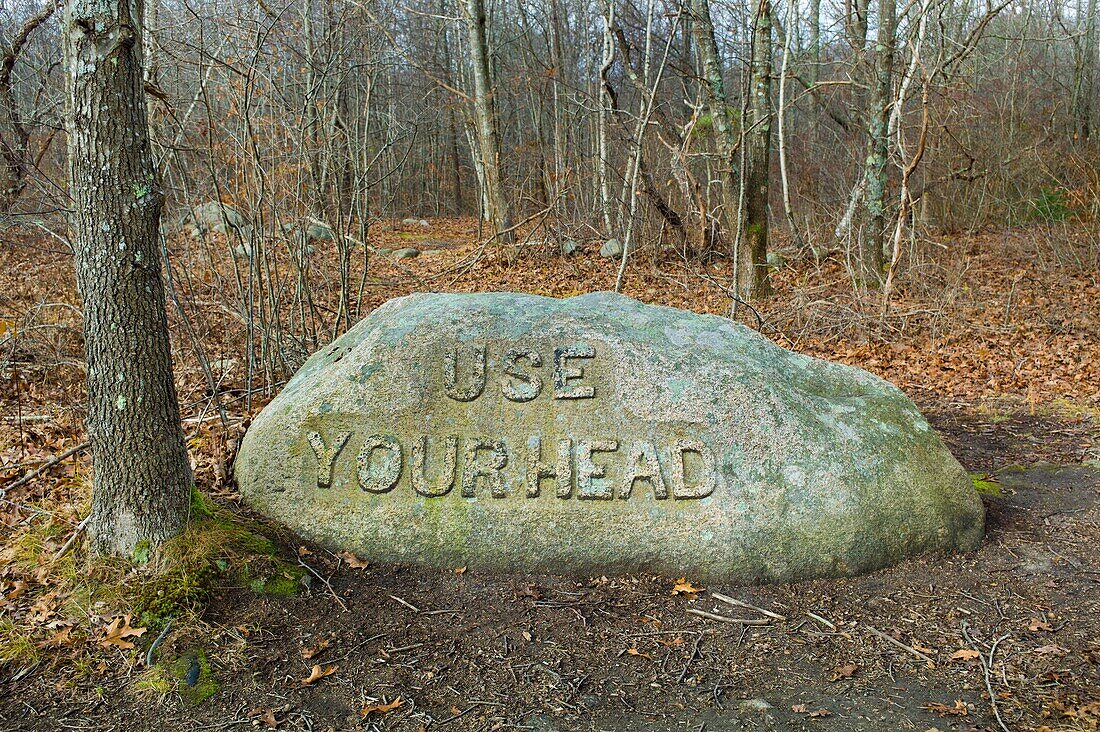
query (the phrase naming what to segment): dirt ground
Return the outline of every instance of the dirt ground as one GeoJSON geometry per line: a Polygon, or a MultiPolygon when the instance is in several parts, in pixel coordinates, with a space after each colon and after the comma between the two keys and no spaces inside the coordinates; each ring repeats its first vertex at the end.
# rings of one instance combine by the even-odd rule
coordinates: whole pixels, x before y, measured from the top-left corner
{"type": "MultiPolygon", "coordinates": [[[[470,571],[370,564],[363,569],[268,525],[284,560],[314,572],[309,589],[286,597],[258,594],[248,586],[220,586],[196,618],[164,635],[154,660],[181,673],[168,689],[151,691],[142,682],[152,633],[136,638],[133,651],[113,648],[76,659],[68,647],[42,654],[32,663],[0,662],[0,730],[199,730],[269,728],[288,730],[940,730],[1096,730],[1100,724],[1100,471],[1095,408],[1096,274],[1030,271],[1035,285],[992,303],[988,269],[972,267],[965,302],[945,307],[946,320],[920,314],[891,342],[830,331],[804,315],[826,287],[838,287],[835,269],[766,312],[788,346],[865,366],[896,380],[914,396],[965,468],[986,482],[987,537],[980,551],[960,556],[919,558],[865,577],[781,586],[693,588],[700,592],[674,592],[678,577],[609,577],[489,576],[470,571]],[[724,623],[687,613],[690,608],[768,624],[724,623]],[[713,593],[726,595],[781,617],[721,602],[713,593]],[[196,688],[215,692],[201,703],[192,701],[196,688]],[[801,320],[789,315],[793,300],[803,302],[801,320]],[[314,666],[326,676],[305,684],[314,666]]],[[[74,445],[80,394],[62,357],[36,372],[33,340],[22,363],[24,385],[4,391],[4,415],[52,413],[51,423],[1,426],[9,466],[74,445]]],[[[77,517],[86,493],[86,467],[77,457],[6,496],[5,527],[13,536],[35,522],[34,506],[77,517]]],[[[467,273],[457,288],[563,292],[597,263],[550,258],[528,272],[527,286],[518,288],[492,259],[467,273]]],[[[201,430],[194,442],[199,486],[242,514],[225,476],[226,448],[201,430]]],[[[722,307],[721,288],[700,287],[695,302],[659,277],[638,275],[629,294],[706,311],[722,307]]],[[[14,575],[0,583],[0,622],[23,622],[34,609],[12,591],[14,575]]],[[[27,310],[43,298],[1,275],[3,313],[27,310]]],[[[1028,257],[1021,248],[996,269],[1003,286],[1028,257]]],[[[50,333],[58,354],[74,347],[60,326],[50,333]]],[[[28,253],[14,245],[5,254],[5,269],[28,253]]],[[[910,292],[902,307],[925,310],[927,302],[910,292]]],[[[49,297],[71,297],[66,282],[49,297]]],[[[183,364],[182,384],[194,376],[183,364]]],[[[9,480],[23,472],[7,466],[9,480]]]]}

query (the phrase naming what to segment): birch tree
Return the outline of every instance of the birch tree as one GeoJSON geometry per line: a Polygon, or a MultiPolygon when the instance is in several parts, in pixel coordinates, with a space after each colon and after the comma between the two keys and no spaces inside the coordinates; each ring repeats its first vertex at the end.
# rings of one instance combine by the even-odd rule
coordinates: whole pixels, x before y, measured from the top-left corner
{"type": "Polygon", "coordinates": [[[93,547],[102,552],[130,556],[143,545],[153,547],[178,533],[187,519],[191,475],[174,385],[158,235],[163,199],[151,153],[143,88],[142,0],[69,0],[64,17],[64,41],[67,75],[71,222],[77,281],[84,308],[83,328],[87,366],[88,412],[86,422],[94,468],[93,497],[89,533],[93,547]]]}

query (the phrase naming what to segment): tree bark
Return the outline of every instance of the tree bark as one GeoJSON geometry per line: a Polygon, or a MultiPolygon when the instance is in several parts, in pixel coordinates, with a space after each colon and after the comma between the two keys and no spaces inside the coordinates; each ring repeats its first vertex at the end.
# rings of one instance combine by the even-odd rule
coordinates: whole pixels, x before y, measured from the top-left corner
{"type": "Polygon", "coordinates": [[[488,209],[485,213],[493,225],[494,231],[503,244],[511,244],[513,240],[509,207],[503,189],[501,166],[501,148],[493,85],[491,77],[486,27],[487,17],[483,0],[465,0],[466,22],[473,69],[475,115],[479,148],[483,172],[482,181],[488,209]]]}
{"type": "Polygon", "coordinates": [[[87,367],[88,414],[86,423],[94,467],[92,510],[89,533],[93,548],[102,552],[129,556],[143,544],[153,548],[179,532],[187,519],[191,474],[173,379],[158,235],[163,199],[151,155],[143,87],[142,42],[142,0],[69,0],[64,21],[64,44],[67,65],[71,219],[78,289],[84,304],[84,332],[87,367]]]}
{"type": "Polygon", "coordinates": [[[885,206],[888,178],[889,140],[889,125],[891,113],[896,17],[896,0],[879,0],[879,19],[875,52],[874,75],[868,115],[868,153],[865,170],[865,190],[866,229],[858,239],[857,275],[863,284],[875,286],[881,282],[884,259],[883,253],[887,224],[885,206]]]}
{"type": "Polygon", "coordinates": [[[767,249],[769,233],[768,209],[770,185],[771,114],[771,69],[772,47],[770,0],[760,0],[755,18],[748,122],[746,130],[744,217],[743,241],[739,248],[738,289],[742,296],[751,299],[766,296],[770,291],[767,273],[767,249]]]}

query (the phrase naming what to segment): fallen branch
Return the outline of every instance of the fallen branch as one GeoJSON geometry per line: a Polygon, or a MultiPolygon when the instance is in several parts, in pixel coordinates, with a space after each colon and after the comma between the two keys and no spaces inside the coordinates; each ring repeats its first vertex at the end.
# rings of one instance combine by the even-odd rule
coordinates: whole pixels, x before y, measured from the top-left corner
{"type": "Polygon", "coordinates": [[[65,543],[53,557],[53,561],[56,561],[66,554],[78,537],[82,534],[90,520],[91,514],[82,520],[77,526],[73,533],[65,543]]]}
{"type": "Polygon", "coordinates": [[[0,491],[1,496],[7,491],[17,488],[29,482],[47,470],[71,456],[84,450],[90,446],[90,442],[85,442],[71,448],[48,460],[39,467],[10,484],[0,491]]]}
{"type": "Polygon", "coordinates": [[[864,627],[870,631],[875,635],[893,645],[899,649],[906,651],[923,660],[931,664],[935,664],[934,660],[928,656],[912,647],[901,642],[889,635],[865,623],[864,627]]]}
{"type": "Polygon", "coordinates": [[[781,621],[785,621],[787,617],[756,606],[716,592],[712,591],[709,594],[714,598],[720,601],[734,606],[752,610],[774,619],[781,621]]]}
{"type": "Polygon", "coordinates": [[[735,618],[724,616],[692,608],[688,608],[686,612],[693,615],[716,621],[746,625],[760,626],[765,625],[769,625],[771,621],[758,619],[735,618]]]}
{"type": "Polygon", "coordinates": [[[299,557],[297,561],[315,577],[325,585],[329,592],[344,611],[347,612],[349,609],[332,587],[329,581],[323,577],[299,557]]]}

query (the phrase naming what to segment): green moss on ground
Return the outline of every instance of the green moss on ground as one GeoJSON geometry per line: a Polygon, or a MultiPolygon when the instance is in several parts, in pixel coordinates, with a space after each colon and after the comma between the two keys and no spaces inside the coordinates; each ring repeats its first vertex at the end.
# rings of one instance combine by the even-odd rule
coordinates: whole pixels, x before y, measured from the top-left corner
{"type": "Polygon", "coordinates": [[[985,474],[970,474],[972,482],[977,492],[984,496],[999,497],[1003,494],[999,483],[990,479],[992,477],[985,474]]]}
{"type": "Polygon", "coordinates": [[[194,705],[200,704],[218,693],[221,686],[212,673],[209,661],[204,651],[200,649],[191,649],[178,656],[168,668],[169,675],[176,681],[176,689],[185,702],[194,705]]]}

